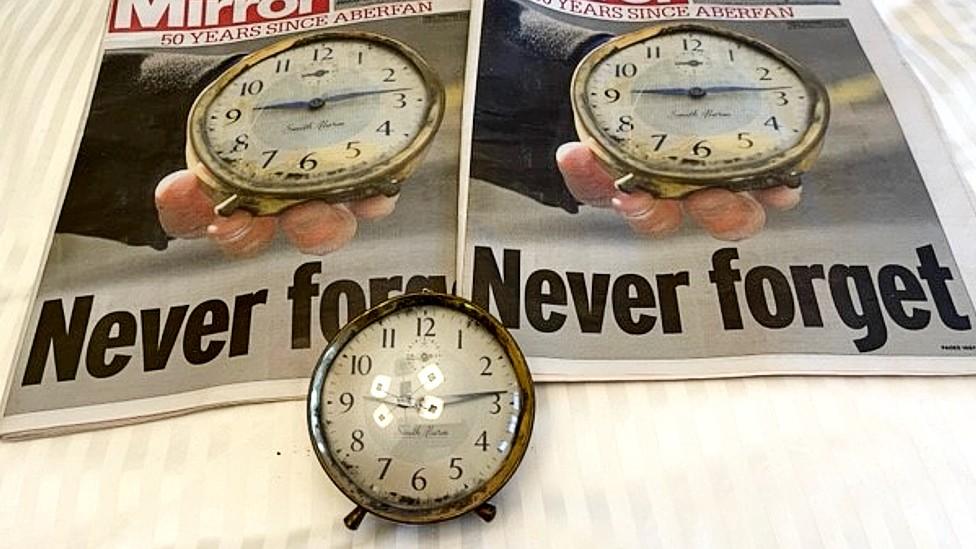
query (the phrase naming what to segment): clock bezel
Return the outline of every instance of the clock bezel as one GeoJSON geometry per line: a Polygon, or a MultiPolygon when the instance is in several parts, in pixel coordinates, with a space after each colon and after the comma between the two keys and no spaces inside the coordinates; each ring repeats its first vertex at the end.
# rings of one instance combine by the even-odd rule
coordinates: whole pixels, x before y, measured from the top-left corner
{"type": "Polygon", "coordinates": [[[748,190],[796,182],[801,174],[808,170],[818,157],[826,134],[830,116],[829,94],[825,86],[814,73],[784,52],[756,38],[712,24],[689,22],[659,24],[621,35],[611,39],[589,52],[576,67],[571,82],[571,101],[578,135],[609,170],[613,176],[632,180],[630,185],[639,187],[659,197],[676,198],[702,188],[721,187],[733,190],[748,190]],[[595,68],[610,56],[627,48],[661,36],[684,32],[693,32],[720,36],[763,52],[794,72],[803,84],[810,98],[810,124],[797,144],[774,155],[748,162],[731,169],[717,167],[713,170],[694,172],[651,168],[641,165],[640,161],[625,151],[603,132],[596,121],[589,103],[587,84],[595,68]]]}
{"type": "Polygon", "coordinates": [[[340,330],[322,354],[312,376],[307,403],[307,422],[313,449],[320,464],[337,488],[352,501],[375,515],[401,523],[424,524],[448,520],[474,510],[494,496],[513,476],[526,452],[534,424],[535,408],[534,387],[526,361],[514,338],[500,322],[472,302],[452,295],[425,291],[395,297],[359,315],[340,330]],[[414,509],[399,507],[372,495],[360,487],[340,466],[330,449],[324,425],[322,396],[326,377],[345,346],[366,327],[400,311],[424,307],[443,307],[457,311],[476,321],[499,341],[514,370],[521,398],[518,421],[510,450],[495,473],[479,486],[464,496],[437,507],[414,509]]]}

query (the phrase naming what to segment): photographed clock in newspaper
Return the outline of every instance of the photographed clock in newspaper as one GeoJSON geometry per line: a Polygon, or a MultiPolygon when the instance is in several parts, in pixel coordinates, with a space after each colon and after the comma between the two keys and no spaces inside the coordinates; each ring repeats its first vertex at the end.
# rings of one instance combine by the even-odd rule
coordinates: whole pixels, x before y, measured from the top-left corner
{"type": "Polygon", "coordinates": [[[334,203],[398,193],[401,183],[414,170],[433,138],[443,117],[445,91],[437,75],[415,51],[397,40],[373,33],[329,31],[279,41],[242,58],[202,92],[191,109],[188,122],[187,161],[214,199],[218,214],[228,215],[240,207],[259,215],[274,214],[294,204],[314,198],[334,203]]]}
{"type": "Polygon", "coordinates": [[[780,185],[799,186],[801,175],[813,165],[821,150],[829,118],[829,99],[824,85],[808,70],[774,47],[747,36],[707,24],[681,23],[656,26],[616,37],[595,48],[580,62],[573,77],[571,95],[578,134],[615,178],[621,191],[641,189],[661,198],[678,198],[701,188],[720,187],[736,191],[758,189],[780,185]]]}
{"type": "Polygon", "coordinates": [[[314,451],[328,476],[357,506],[344,520],[348,527],[355,530],[367,512],[402,523],[427,523],[450,519],[471,511],[487,521],[495,516],[495,508],[487,501],[512,477],[526,450],[534,420],[534,389],[524,357],[510,333],[493,317],[467,300],[449,295],[426,292],[397,297],[365,312],[347,324],[329,344],[313,374],[308,397],[307,418],[314,451]]]}

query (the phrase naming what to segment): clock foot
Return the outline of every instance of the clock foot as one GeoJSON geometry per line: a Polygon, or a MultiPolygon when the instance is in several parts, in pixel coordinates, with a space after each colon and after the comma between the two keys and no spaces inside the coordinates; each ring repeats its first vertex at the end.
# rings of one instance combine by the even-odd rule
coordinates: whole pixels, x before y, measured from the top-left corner
{"type": "Polygon", "coordinates": [[[367,510],[360,506],[358,506],[346,516],[343,521],[347,528],[351,530],[357,530],[360,525],[367,514],[367,510]]]}
{"type": "Polygon", "coordinates": [[[240,205],[241,199],[239,195],[233,194],[215,206],[213,211],[218,215],[224,217],[230,216],[238,207],[240,205]]]}
{"type": "Polygon", "coordinates": [[[614,185],[617,190],[626,194],[630,194],[636,191],[637,187],[634,174],[630,173],[614,181],[614,185]]]}
{"type": "Polygon", "coordinates": [[[491,522],[495,518],[496,514],[496,508],[493,504],[485,502],[474,510],[474,511],[480,518],[486,522],[491,522]]]}

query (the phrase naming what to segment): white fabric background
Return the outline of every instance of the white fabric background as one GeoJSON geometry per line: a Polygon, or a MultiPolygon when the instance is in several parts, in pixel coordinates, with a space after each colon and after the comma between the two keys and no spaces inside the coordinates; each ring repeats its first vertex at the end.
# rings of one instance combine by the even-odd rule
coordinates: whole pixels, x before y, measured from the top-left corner
{"type": "MultiPolygon", "coordinates": [[[[0,547],[153,547],[454,546],[565,547],[976,547],[976,379],[771,378],[763,379],[613,384],[546,385],[539,388],[539,415],[532,445],[520,471],[497,498],[499,518],[487,525],[472,517],[433,527],[403,527],[368,518],[357,533],[346,532],[340,520],[350,506],[322,473],[307,444],[302,402],[242,406],[130,427],[26,442],[0,443],[0,547]]],[[[6,378],[46,245],[44,239],[57,204],[95,64],[107,1],[0,0],[0,378],[6,378]]],[[[911,65],[923,79],[953,147],[957,163],[971,186],[976,184],[976,86],[976,6],[969,0],[874,0],[911,65]]]]}

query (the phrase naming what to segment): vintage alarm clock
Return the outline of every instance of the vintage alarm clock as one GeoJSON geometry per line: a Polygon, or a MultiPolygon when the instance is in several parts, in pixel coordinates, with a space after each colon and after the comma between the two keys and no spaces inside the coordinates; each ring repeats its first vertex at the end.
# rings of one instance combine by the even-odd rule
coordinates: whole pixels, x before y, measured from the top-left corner
{"type": "Polygon", "coordinates": [[[811,167],[820,153],[828,124],[830,109],[827,91],[814,74],[782,52],[754,38],[708,24],[680,23],[660,25],[612,38],[587,54],[577,67],[570,86],[577,133],[616,180],[619,190],[641,189],[661,198],[678,198],[701,188],[718,187],[739,191],[782,185],[799,186],[801,175],[811,167]]]}
{"type": "Polygon", "coordinates": [[[228,215],[240,207],[259,215],[271,215],[302,201],[317,199],[333,203],[361,199],[380,194],[395,196],[405,178],[415,169],[438,129],[444,114],[445,90],[436,74],[414,50],[395,39],[367,32],[328,31],[283,40],[247,55],[216,79],[198,96],[189,114],[186,154],[188,167],[194,171],[216,203],[217,214],[228,215]]]}
{"type": "Polygon", "coordinates": [[[356,529],[367,512],[403,523],[428,523],[449,519],[471,511],[488,521],[496,514],[489,499],[512,477],[527,448],[533,426],[535,398],[531,377],[523,356],[511,334],[493,317],[467,300],[449,295],[426,292],[396,297],[369,310],[348,323],[329,344],[313,374],[308,397],[307,419],[314,452],[329,478],[357,506],[344,520],[349,529],[356,529]]]}

